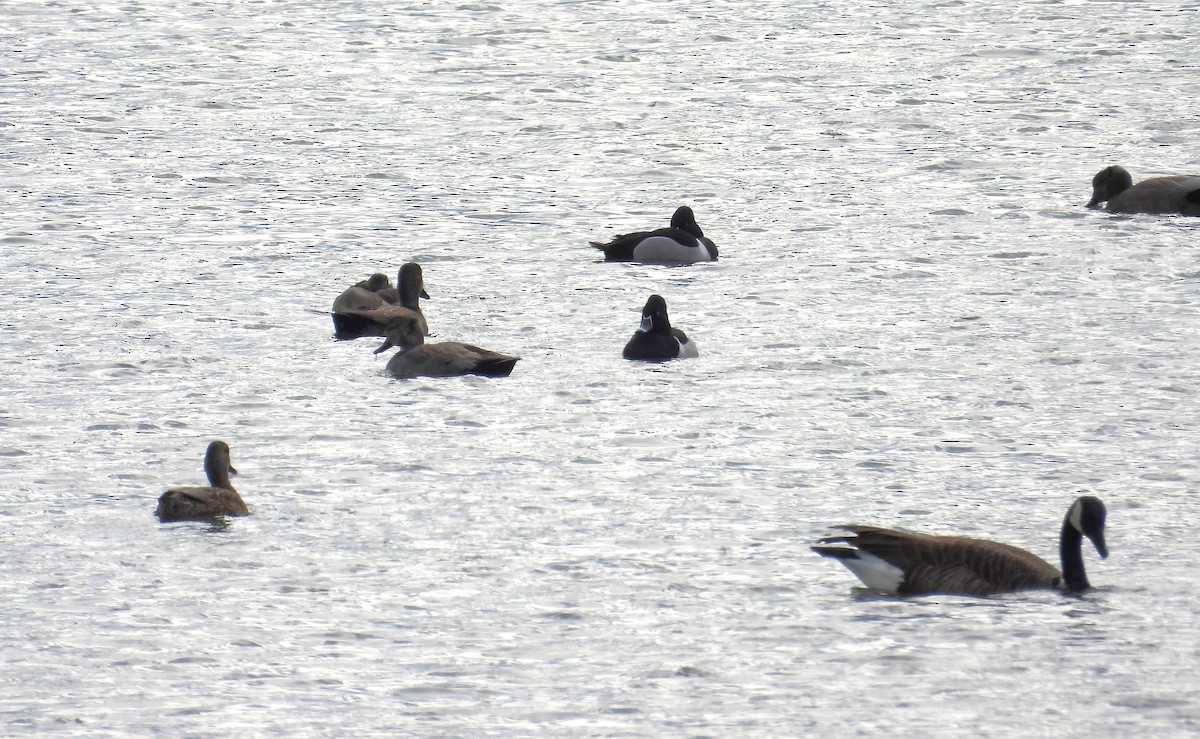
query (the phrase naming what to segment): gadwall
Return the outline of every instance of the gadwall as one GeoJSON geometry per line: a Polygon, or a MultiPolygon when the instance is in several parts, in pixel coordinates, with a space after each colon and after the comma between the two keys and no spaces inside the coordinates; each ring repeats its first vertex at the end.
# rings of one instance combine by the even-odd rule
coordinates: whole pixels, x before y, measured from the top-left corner
{"type": "Polygon", "coordinates": [[[220,516],[242,516],[250,514],[248,508],[231,483],[229,476],[238,474],[231,464],[229,447],[224,441],[214,441],[209,444],[205,457],[204,466],[209,486],[183,487],[169,489],[159,498],[156,514],[162,522],[190,520],[205,520],[220,516]]]}
{"type": "Polygon", "coordinates": [[[386,340],[374,352],[378,354],[392,347],[401,349],[389,359],[386,369],[389,374],[396,378],[407,379],[423,376],[434,377],[446,377],[472,374],[493,377],[505,377],[510,375],[519,357],[502,354],[473,345],[457,342],[424,343],[424,334],[413,317],[400,316],[390,319],[385,329],[386,340]]]}
{"type": "Polygon", "coordinates": [[[1113,165],[1102,170],[1093,177],[1093,195],[1087,207],[1094,208],[1107,201],[1107,211],[1121,213],[1176,214],[1192,216],[1200,216],[1200,176],[1181,175],[1156,177],[1144,180],[1134,185],[1130,173],[1121,166],[1113,165]]]}
{"type": "Polygon", "coordinates": [[[366,336],[383,336],[386,324],[392,317],[411,316],[418,320],[425,335],[429,332],[428,324],[420,306],[420,298],[430,298],[424,288],[422,267],[413,261],[402,266],[398,274],[398,289],[388,284],[375,291],[372,298],[359,293],[354,296],[360,303],[356,306],[351,305],[348,299],[340,308],[335,301],[335,309],[332,314],[336,339],[350,339],[366,336]]]}

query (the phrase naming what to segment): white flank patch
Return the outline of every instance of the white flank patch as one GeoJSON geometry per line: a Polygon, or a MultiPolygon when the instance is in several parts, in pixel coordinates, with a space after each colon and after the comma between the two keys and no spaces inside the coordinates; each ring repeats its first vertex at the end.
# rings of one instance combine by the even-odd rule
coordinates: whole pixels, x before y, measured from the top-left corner
{"type": "Polygon", "coordinates": [[[678,357],[681,358],[694,358],[698,357],[698,348],[695,341],[689,340],[685,343],[680,341],[680,351],[678,357]]]}
{"type": "Polygon", "coordinates": [[[871,590],[895,595],[905,575],[902,570],[869,553],[858,551],[855,558],[838,559],[856,575],[865,586],[871,590]]]}
{"type": "Polygon", "coordinates": [[[633,260],[641,262],[656,262],[680,264],[688,264],[703,261],[709,261],[707,249],[701,246],[692,247],[681,244],[670,238],[659,236],[653,236],[642,240],[635,248],[633,254],[633,260]]]}

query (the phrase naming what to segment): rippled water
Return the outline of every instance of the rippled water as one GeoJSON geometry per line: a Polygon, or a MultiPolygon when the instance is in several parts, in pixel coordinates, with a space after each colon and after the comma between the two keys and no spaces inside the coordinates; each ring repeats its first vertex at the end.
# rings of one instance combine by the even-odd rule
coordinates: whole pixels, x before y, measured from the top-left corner
{"type": "Polygon", "coordinates": [[[776,736],[817,734],[1184,735],[1200,729],[1200,627],[1195,622],[1200,353],[1198,219],[1112,216],[1084,210],[1093,173],[1116,162],[1140,176],[1199,172],[1197,2],[664,3],[519,1],[500,3],[265,2],[167,7],[149,3],[13,4],[0,9],[6,63],[0,75],[0,322],[0,515],[6,526],[0,568],[0,733],[65,735],[776,736]],[[1085,492],[1108,502],[1110,559],[1087,558],[1095,593],[900,600],[862,596],[849,572],[807,549],[831,524],[858,521],[1000,538],[1053,558],[1057,525],[1070,500],[1085,492]],[[392,381],[371,340],[333,342],[327,307],[345,285],[410,260],[424,264],[434,333],[523,356],[512,378],[392,381]],[[228,440],[252,516],[221,530],[154,520],[154,500],[167,485],[201,483],[203,448],[214,437],[228,440]],[[664,223],[685,202],[721,248],[721,262],[682,269],[601,263],[587,241],[664,223]],[[619,355],[653,291],[700,346],[701,358],[648,367],[619,355]]]}

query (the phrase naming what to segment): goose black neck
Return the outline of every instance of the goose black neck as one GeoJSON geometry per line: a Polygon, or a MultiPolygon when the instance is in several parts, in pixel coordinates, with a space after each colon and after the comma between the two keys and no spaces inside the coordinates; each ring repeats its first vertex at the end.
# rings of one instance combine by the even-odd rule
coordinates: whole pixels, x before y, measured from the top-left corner
{"type": "Polygon", "coordinates": [[[1063,522],[1060,538],[1060,556],[1065,589],[1070,592],[1079,593],[1090,589],[1083,561],[1082,548],[1082,534],[1071,524],[1069,511],[1063,522]]]}

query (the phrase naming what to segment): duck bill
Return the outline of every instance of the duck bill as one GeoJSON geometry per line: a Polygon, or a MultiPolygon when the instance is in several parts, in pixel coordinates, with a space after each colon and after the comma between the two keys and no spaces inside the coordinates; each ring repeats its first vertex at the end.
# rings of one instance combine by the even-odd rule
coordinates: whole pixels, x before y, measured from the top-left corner
{"type": "Polygon", "coordinates": [[[228,471],[231,476],[238,476],[239,474],[237,470],[231,465],[229,465],[228,471]]]}
{"type": "Polygon", "coordinates": [[[424,288],[422,288],[420,293],[420,297],[424,299],[430,299],[430,297],[424,288]]]}
{"type": "Polygon", "coordinates": [[[647,314],[643,314],[641,320],[639,330],[643,332],[650,332],[653,327],[653,319],[651,315],[647,314]]]}
{"type": "Polygon", "coordinates": [[[381,353],[394,346],[395,346],[394,342],[388,337],[380,346],[373,351],[373,354],[377,354],[381,353]]]}
{"type": "Polygon", "coordinates": [[[1107,558],[1108,552],[1103,532],[1096,532],[1098,533],[1088,535],[1088,537],[1092,542],[1101,558],[1107,558]]]}

